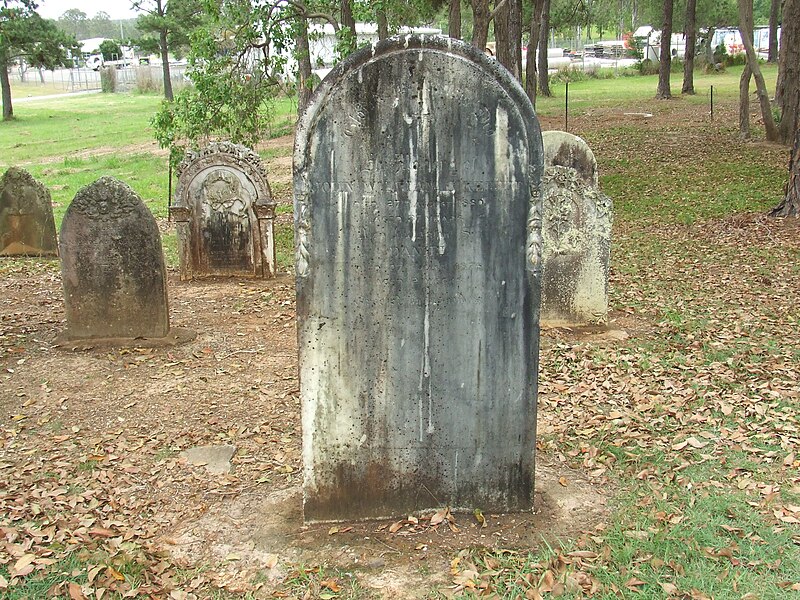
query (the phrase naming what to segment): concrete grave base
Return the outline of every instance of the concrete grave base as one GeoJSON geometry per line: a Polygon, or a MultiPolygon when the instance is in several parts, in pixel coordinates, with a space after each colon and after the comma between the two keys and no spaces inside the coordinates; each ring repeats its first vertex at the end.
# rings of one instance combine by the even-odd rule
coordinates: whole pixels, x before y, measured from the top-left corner
{"type": "Polygon", "coordinates": [[[170,329],[167,335],[163,337],[153,338],[138,337],[134,338],[113,337],[105,338],[71,338],[65,330],[54,339],[54,346],[59,349],[71,351],[83,351],[101,347],[128,347],[151,348],[170,346],[174,346],[192,341],[196,338],[197,334],[194,330],[186,328],[176,327],[170,329]]]}

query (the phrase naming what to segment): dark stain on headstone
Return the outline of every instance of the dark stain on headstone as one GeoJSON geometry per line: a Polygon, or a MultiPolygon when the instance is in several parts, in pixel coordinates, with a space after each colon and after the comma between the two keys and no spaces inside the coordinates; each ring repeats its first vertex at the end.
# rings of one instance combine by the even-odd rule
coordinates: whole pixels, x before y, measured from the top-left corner
{"type": "Polygon", "coordinates": [[[610,199],[599,190],[597,164],[593,153],[584,140],[566,132],[548,131],[544,133],[543,222],[542,232],[544,245],[541,317],[543,323],[553,326],[578,326],[606,323],[608,310],[608,289],[612,204],[610,199]]]}

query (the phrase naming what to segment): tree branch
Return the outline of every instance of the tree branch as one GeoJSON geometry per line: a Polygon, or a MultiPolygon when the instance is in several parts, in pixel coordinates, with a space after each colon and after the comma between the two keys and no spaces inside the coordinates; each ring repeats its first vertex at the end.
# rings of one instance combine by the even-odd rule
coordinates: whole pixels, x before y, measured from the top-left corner
{"type": "Polygon", "coordinates": [[[333,26],[335,32],[340,31],[340,26],[338,20],[331,15],[326,13],[309,11],[307,6],[297,0],[287,0],[287,3],[292,6],[300,12],[301,16],[307,19],[321,19],[326,21],[333,26]]]}
{"type": "Polygon", "coordinates": [[[490,23],[493,19],[494,19],[499,10],[501,10],[505,4],[506,4],[507,0],[501,0],[495,7],[493,11],[490,14],[488,19],[490,23]]]}

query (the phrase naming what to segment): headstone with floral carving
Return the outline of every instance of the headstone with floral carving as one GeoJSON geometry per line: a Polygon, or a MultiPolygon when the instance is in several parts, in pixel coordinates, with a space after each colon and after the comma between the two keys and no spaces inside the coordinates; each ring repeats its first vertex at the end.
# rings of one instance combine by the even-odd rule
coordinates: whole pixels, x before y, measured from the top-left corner
{"type": "Polygon", "coordinates": [[[272,198],[265,167],[257,154],[244,146],[223,142],[210,144],[197,152],[189,152],[178,169],[179,181],[170,213],[177,226],[181,279],[189,279],[205,276],[234,276],[264,278],[274,277],[276,270],[276,254],[274,240],[275,205],[272,198]]]}
{"type": "Polygon", "coordinates": [[[567,132],[547,131],[543,135],[545,169],[542,184],[542,216],[543,264],[541,319],[543,324],[555,326],[576,326],[605,324],[608,316],[608,288],[612,209],[611,199],[599,190],[597,164],[593,153],[584,140],[567,132]]]}
{"type": "Polygon", "coordinates": [[[139,196],[127,185],[111,177],[104,177],[78,191],[63,219],[60,235],[60,248],[67,326],[61,340],[110,339],[146,339],[167,337],[170,329],[166,285],[166,276],[159,229],[154,218],[139,196]]]}

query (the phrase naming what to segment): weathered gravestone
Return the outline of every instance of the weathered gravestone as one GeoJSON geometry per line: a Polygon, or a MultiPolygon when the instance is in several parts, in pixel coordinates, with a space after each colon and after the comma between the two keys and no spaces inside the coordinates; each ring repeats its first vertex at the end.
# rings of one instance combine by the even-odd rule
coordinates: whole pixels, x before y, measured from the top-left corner
{"type": "Polygon", "coordinates": [[[438,506],[506,512],[532,508],[538,351],[541,140],[538,121],[523,91],[502,67],[470,46],[451,39],[408,36],[391,39],[356,53],[326,77],[299,123],[295,151],[296,274],[304,465],[304,508],[306,521],[384,517],[438,506]]]}
{"type": "Polygon", "coordinates": [[[15,255],[32,256],[58,256],[58,247],[50,194],[46,187],[36,180],[24,169],[10,167],[0,179],[0,255],[9,256],[15,255]]]}
{"type": "Polygon", "coordinates": [[[605,323],[607,319],[610,242],[612,219],[612,201],[599,190],[597,164],[593,153],[584,140],[566,132],[548,131],[543,133],[545,171],[542,182],[542,217],[543,263],[541,321],[551,325],[585,325],[605,323]]]}
{"type": "Polygon", "coordinates": [[[179,168],[179,182],[170,212],[177,226],[181,279],[189,279],[199,276],[244,276],[266,278],[275,276],[276,262],[273,225],[275,212],[265,168],[259,156],[246,147],[225,142],[211,144],[198,152],[189,152],[179,168]]]}
{"type": "Polygon", "coordinates": [[[170,330],[166,289],[166,276],[159,231],[155,219],[137,194],[125,184],[111,177],[104,177],[78,191],[64,217],[60,233],[60,245],[67,328],[61,338],[65,340],[116,338],[165,338],[170,330]]]}

